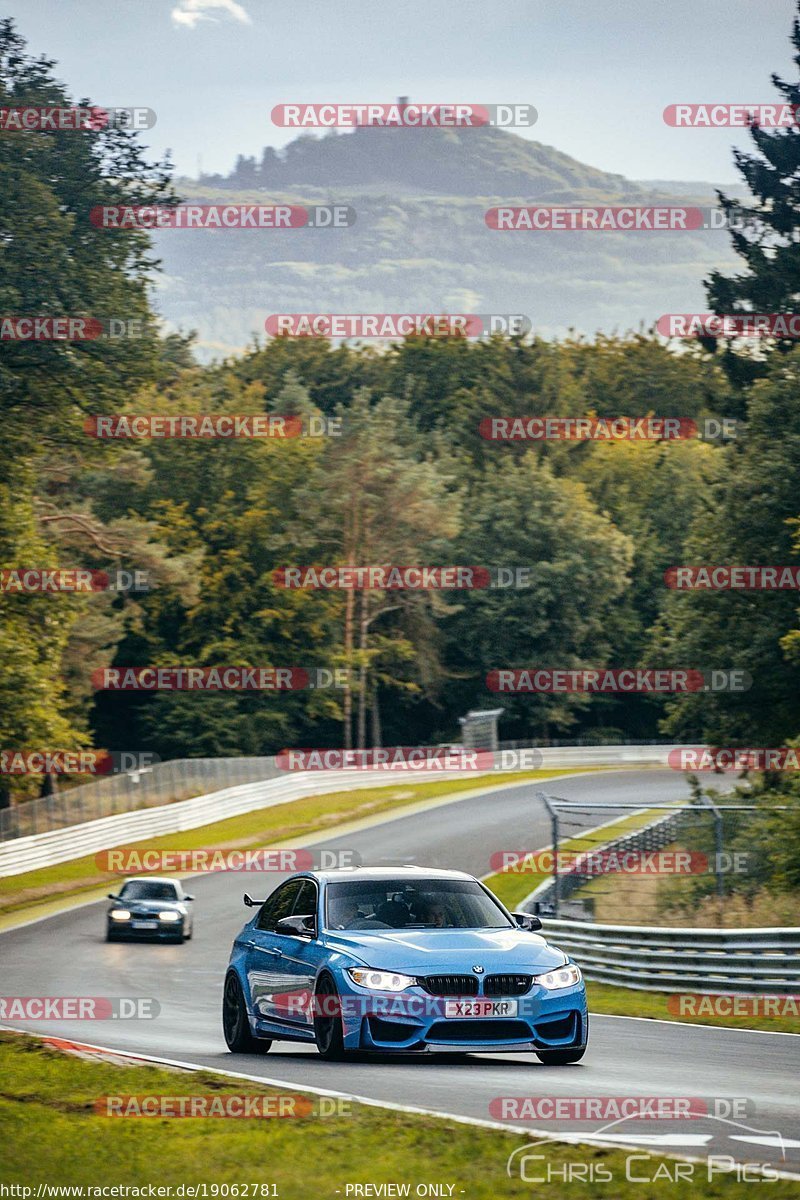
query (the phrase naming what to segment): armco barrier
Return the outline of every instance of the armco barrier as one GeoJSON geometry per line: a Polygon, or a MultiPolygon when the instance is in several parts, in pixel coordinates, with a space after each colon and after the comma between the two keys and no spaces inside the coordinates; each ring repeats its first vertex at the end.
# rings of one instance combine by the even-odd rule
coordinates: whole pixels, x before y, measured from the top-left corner
{"type": "MultiPolygon", "coordinates": [[[[226,788],[185,800],[113,815],[31,835],[0,842],[0,877],[15,875],[132,842],[191,829],[228,817],[290,801],[304,796],[360,788],[465,776],[441,771],[377,771],[347,770],[303,772],[274,776],[274,760],[260,760],[274,777],[226,788]]],[[[543,748],[540,752],[544,768],[604,766],[664,765],[672,746],[621,746],[543,748]]],[[[503,771],[474,776],[476,786],[505,782],[503,771]]]]}
{"type": "Polygon", "coordinates": [[[274,757],[225,757],[170,760],[107,776],[0,810],[0,842],[52,831],[114,815],[168,804],[243,784],[258,782],[281,775],[274,757]]]}
{"type": "MultiPolygon", "coordinates": [[[[172,834],[259,809],[282,804],[310,795],[391,784],[393,780],[384,772],[348,771],[327,771],[323,772],[305,772],[238,786],[161,807],[120,814],[66,828],[0,843],[0,877],[18,874],[148,838],[172,834]]],[[[420,772],[414,779],[449,778],[441,772],[420,772]]]]}
{"type": "Polygon", "coordinates": [[[684,990],[704,993],[735,992],[783,994],[800,992],[800,928],[773,928],[726,930],[599,925],[564,919],[544,919],[547,938],[567,953],[580,967],[587,979],[647,991],[684,990]]]}
{"type": "MultiPolygon", "coordinates": [[[[0,842],[35,835],[110,816],[182,801],[242,784],[259,782],[284,775],[274,757],[255,757],[242,756],[169,760],[102,777],[0,810],[0,842]]],[[[540,747],[514,744],[513,749],[500,746],[497,760],[508,764],[532,753],[543,756],[548,761],[575,765],[596,763],[605,764],[655,761],[663,746],[649,743],[645,745],[540,747]]]]}

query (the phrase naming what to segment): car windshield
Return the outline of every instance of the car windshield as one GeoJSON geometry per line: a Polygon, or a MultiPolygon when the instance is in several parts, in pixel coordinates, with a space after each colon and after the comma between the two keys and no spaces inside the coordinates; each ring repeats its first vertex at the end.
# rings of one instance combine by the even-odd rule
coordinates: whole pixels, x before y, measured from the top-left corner
{"type": "Polygon", "coordinates": [[[498,905],[476,881],[441,879],[389,879],[330,882],[326,890],[327,928],[353,930],[375,928],[430,929],[485,929],[508,928],[512,923],[498,905]]]}
{"type": "Polygon", "coordinates": [[[176,885],[166,882],[138,880],[129,882],[125,884],[120,894],[120,898],[126,901],[140,900],[174,901],[178,899],[176,885]]]}

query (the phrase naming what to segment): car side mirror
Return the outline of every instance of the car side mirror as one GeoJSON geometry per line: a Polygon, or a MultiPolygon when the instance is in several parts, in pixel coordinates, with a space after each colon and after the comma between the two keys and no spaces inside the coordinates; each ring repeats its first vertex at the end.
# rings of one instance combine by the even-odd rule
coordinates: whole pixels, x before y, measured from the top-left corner
{"type": "Polygon", "coordinates": [[[521,912],[515,912],[511,914],[519,927],[528,931],[534,932],[542,929],[542,920],[537,916],[529,913],[521,912]]]}
{"type": "Polygon", "coordinates": [[[115,894],[110,893],[106,895],[108,899],[115,900],[119,899],[119,896],[115,894]]]}
{"type": "Polygon", "coordinates": [[[316,935],[313,925],[308,922],[313,922],[313,918],[304,916],[290,916],[288,917],[280,918],[276,923],[274,932],[288,936],[293,936],[307,938],[312,938],[316,935]]]}
{"type": "Polygon", "coordinates": [[[243,900],[245,906],[250,908],[257,907],[261,907],[265,901],[253,899],[248,893],[244,893],[243,900]]]}
{"type": "Polygon", "coordinates": [[[195,900],[195,896],[191,894],[184,894],[183,899],[189,901],[193,901],[195,900]]]}

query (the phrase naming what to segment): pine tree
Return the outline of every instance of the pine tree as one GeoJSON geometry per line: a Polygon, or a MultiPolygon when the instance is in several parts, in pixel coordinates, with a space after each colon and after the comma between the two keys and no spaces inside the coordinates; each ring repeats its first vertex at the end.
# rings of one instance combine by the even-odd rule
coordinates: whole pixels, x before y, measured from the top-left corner
{"type": "MultiPolygon", "coordinates": [[[[717,191],[718,201],[729,222],[733,247],[747,269],[731,277],[714,270],[705,285],[711,310],[718,314],[773,313],[794,313],[800,304],[800,120],[800,80],[788,83],[773,73],[772,82],[786,104],[795,109],[795,123],[771,131],[753,123],[749,131],[757,154],[734,149],[734,162],[754,200],[737,201],[717,191]]],[[[742,384],[763,373],[764,354],[740,354],[733,344],[726,344],[723,361],[732,379],[742,384]]],[[[791,39],[795,51],[792,59],[800,70],[800,15],[795,17],[791,39]]],[[[787,339],[765,344],[764,349],[788,350],[794,342],[787,339]]],[[[709,349],[716,349],[716,338],[703,342],[709,349]]]]}

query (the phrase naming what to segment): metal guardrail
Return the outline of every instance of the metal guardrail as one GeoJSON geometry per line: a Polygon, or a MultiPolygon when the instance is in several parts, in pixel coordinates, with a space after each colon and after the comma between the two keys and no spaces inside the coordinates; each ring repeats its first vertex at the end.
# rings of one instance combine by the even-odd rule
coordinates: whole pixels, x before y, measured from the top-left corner
{"type": "MultiPolygon", "coordinates": [[[[329,770],[291,773],[279,772],[280,777],[237,786],[175,803],[133,812],[122,813],[65,828],[0,843],[0,877],[11,876],[154,837],[178,833],[248,812],[289,802],[307,796],[391,784],[386,772],[357,770],[329,770]]],[[[426,771],[415,774],[415,782],[453,777],[440,771],[426,771]]]]}
{"type": "Polygon", "coordinates": [[[563,919],[545,919],[547,938],[571,956],[589,980],[619,985],[637,990],[658,991],[675,988],[705,993],[736,992],[784,994],[800,992],[800,928],[772,928],[729,930],[598,925],[563,919]]]}
{"type": "Polygon", "coordinates": [[[11,839],[35,835],[118,814],[164,805],[228,787],[275,777],[282,774],[273,757],[175,759],[65,789],[52,795],[29,800],[0,811],[0,843],[11,839]]]}
{"type": "MultiPolygon", "coordinates": [[[[306,796],[364,787],[388,786],[396,783],[464,778],[465,773],[440,770],[331,770],[288,773],[278,768],[274,758],[217,760],[180,760],[155,766],[152,773],[162,775],[129,797],[132,806],[124,811],[107,810],[90,821],[81,815],[87,811],[79,796],[75,807],[70,807],[70,798],[84,789],[74,789],[44,802],[57,801],[61,807],[54,811],[58,823],[53,829],[0,841],[0,877],[18,874],[150,837],[190,829],[235,815],[306,796]],[[256,780],[209,792],[208,786],[229,770],[238,770],[256,780]],[[176,799],[174,788],[189,786],[204,793],[185,800],[176,799]],[[206,787],[197,786],[207,769],[206,787]]],[[[582,747],[542,749],[540,765],[544,767],[657,765],[665,763],[671,746],[623,747],[582,747]]],[[[502,786],[506,779],[506,771],[475,772],[475,786],[502,786]]],[[[121,777],[88,787],[99,787],[125,778],[121,777]]]]}
{"type": "MultiPolygon", "coordinates": [[[[35,835],[115,815],[169,804],[237,785],[285,776],[273,757],[171,759],[146,768],[104,778],[0,810],[0,843],[13,839],[35,835]]],[[[675,744],[644,745],[620,745],[539,747],[518,745],[506,756],[508,769],[512,767],[512,759],[518,752],[522,770],[537,765],[549,766],[628,765],[666,762],[668,752],[675,744]],[[526,749],[539,756],[536,761],[524,762],[526,749]]]]}
{"type": "MultiPolygon", "coordinates": [[[[689,990],[700,993],[800,993],[800,928],[721,929],[597,924],[589,920],[545,916],[558,894],[552,879],[539,886],[517,906],[523,911],[539,912],[544,919],[548,938],[572,957],[589,980],[642,991],[689,990]]],[[[614,838],[599,841],[595,849],[612,852],[659,850],[674,840],[695,819],[709,816],[708,808],[689,806],[659,817],[647,825],[614,838]]],[[[558,877],[558,893],[563,900],[596,876],[573,872],[558,877]]],[[[604,825],[585,833],[602,833],[604,825]]]]}

